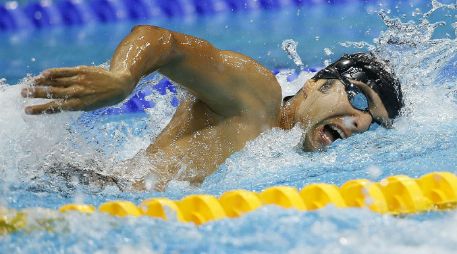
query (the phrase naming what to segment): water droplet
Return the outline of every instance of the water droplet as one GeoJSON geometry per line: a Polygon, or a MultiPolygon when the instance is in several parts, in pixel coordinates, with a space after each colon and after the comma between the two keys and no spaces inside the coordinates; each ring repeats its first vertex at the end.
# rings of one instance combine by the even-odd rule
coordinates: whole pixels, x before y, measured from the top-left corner
{"type": "Polygon", "coordinates": [[[382,174],[382,170],[378,167],[374,166],[370,166],[367,170],[367,172],[370,176],[371,178],[375,179],[379,177],[382,174]]]}
{"type": "Polygon", "coordinates": [[[329,56],[333,54],[334,54],[330,48],[324,48],[324,51],[325,55],[329,56]]]}
{"type": "Polygon", "coordinates": [[[5,7],[10,10],[15,10],[18,6],[18,2],[14,1],[8,1],[7,3],[6,1],[5,7]]]}
{"type": "Polygon", "coordinates": [[[303,69],[303,63],[300,57],[297,52],[297,49],[298,43],[291,39],[287,39],[289,40],[284,40],[282,43],[282,49],[288,54],[289,58],[293,60],[296,65],[302,69],[303,69]]]}
{"type": "Polygon", "coordinates": [[[353,127],[354,122],[354,118],[350,116],[346,116],[342,118],[342,122],[345,128],[352,129],[353,127]]]}
{"type": "Polygon", "coordinates": [[[349,242],[347,238],[343,237],[342,236],[339,240],[339,243],[342,245],[347,245],[349,242]]]}

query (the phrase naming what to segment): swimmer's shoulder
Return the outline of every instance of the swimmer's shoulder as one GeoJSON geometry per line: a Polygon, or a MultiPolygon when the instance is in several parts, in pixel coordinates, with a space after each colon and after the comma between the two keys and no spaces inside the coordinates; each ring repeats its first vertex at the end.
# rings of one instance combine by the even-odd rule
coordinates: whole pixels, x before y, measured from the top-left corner
{"type": "Polygon", "coordinates": [[[281,88],[276,78],[270,70],[249,56],[236,52],[217,48],[207,40],[153,26],[138,26],[133,29],[161,30],[170,35],[174,44],[173,49],[179,57],[168,66],[160,69],[161,73],[188,88],[201,100],[207,104],[213,111],[226,116],[238,115],[248,111],[254,115],[264,110],[267,114],[275,114],[280,108],[282,99],[281,88]]]}
{"type": "Polygon", "coordinates": [[[281,87],[276,77],[269,69],[258,62],[254,59],[246,55],[234,51],[224,50],[220,50],[219,55],[224,63],[229,60],[230,64],[224,64],[232,68],[233,75],[243,83],[243,91],[246,93],[251,93],[251,95],[261,101],[261,102],[268,111],[274,111],[273,114],[280,109],[282,98],[282,94],[281,87]]]}

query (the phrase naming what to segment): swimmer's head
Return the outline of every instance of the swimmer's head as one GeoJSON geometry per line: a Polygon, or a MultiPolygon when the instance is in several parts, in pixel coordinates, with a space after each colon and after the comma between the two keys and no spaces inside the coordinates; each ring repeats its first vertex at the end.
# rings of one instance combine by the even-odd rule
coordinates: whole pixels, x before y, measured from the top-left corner
{"type": "Polygon", "coordinates": [[[357,53],[350,55],[346,55],[317,73],[313,78],[314,80],[323,79],[338,79],[345,83],[351,83],[344,81],[353,80],[357,80],[367,85],[377,93],[387,111],[390,120],[392,120],[399,115],[400,111],[403,106],[403,101],[400,83],[391,70],[389,70],[387,64],[377,58],[371,53],[357,53]]]}
{"type": "Polygon", "coordinates": [[[377,123],[390,129],[393,119],[398,116],[403,105],[402,93],[399,81],[385,63],[370,53],[358,53],[350,55],[345,55],[337,61],[317,73],[313,78],[306,82],[305,86],[296,94],[291,102],[294,109],[294,122],[301,124],[305,131],[303,135],[303,149],[309,151],[320,149],[329,145],[338,139],[344,139],[356,133],[360,133],[368,130],[372,123],[377,123]]]}

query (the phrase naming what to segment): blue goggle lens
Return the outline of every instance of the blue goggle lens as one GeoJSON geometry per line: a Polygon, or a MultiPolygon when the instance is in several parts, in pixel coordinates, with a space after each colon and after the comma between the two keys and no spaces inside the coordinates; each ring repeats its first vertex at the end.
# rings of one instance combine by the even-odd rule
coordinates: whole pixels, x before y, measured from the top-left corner
{"type": "Polygon", "coordinates": [[[351,91],[349,94],[349,101],[352,106],[356,109],[363,111],[367,111],[369,109],[369,105],[368,100],[364,93],[360,91],[355,93],[351,91]]]}

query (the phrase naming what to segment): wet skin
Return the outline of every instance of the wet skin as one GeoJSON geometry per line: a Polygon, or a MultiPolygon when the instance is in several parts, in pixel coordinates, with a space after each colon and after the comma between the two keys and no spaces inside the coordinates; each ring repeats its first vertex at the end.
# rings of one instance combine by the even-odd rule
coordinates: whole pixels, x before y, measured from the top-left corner
{"type": "MultiPolygon", "coordinates": [[[[254,139],[261,133],[273,128],[292,129],[297,123],[303,127],[303,150],[308,151],[317,150],[329,145],[338,138],[347,138],[354,134],[366,131],[372,121],[372,115],[380,121],[387,121],[387,113],[377,94],[363,83],[354,81],[370,98],[370,113],[357,110],[350,105],[343,85],[337,80],[308,80],[302,90],[282,106],[281,88],[275,77],[268,69],[249,57],[235,52],[219,50],[206,41],[195,37],[152,26],[138,26],[119,44],[111,60],[110,71],[97,67],[82,66],[71,68],[59,68],[46,70],[35,81],[35,87],[22,89],[22,96],[27,97],[53,99],[46,104],[27,106],[24,111],[29,114],[55,113],[64,110],[82,110],[87,111],[116,104],[126,98],[133,90],[141,77],[156,71],[181,85],[194,95],[183,100],[169,124],[147,149],[146,153],[150,163],[150,171],[156,180],[153,189],[162,190],[171,179],[185,180],[198,185],[233,153],[243,148],[247,141],[254,139]]],[[[143,190],[147,187],[142,179],[137,179],[134,185],[136,189],[143,190]]],[[[135,171],[136,158],[125,162],[131,165],[129,170],[135,171]]]]}

